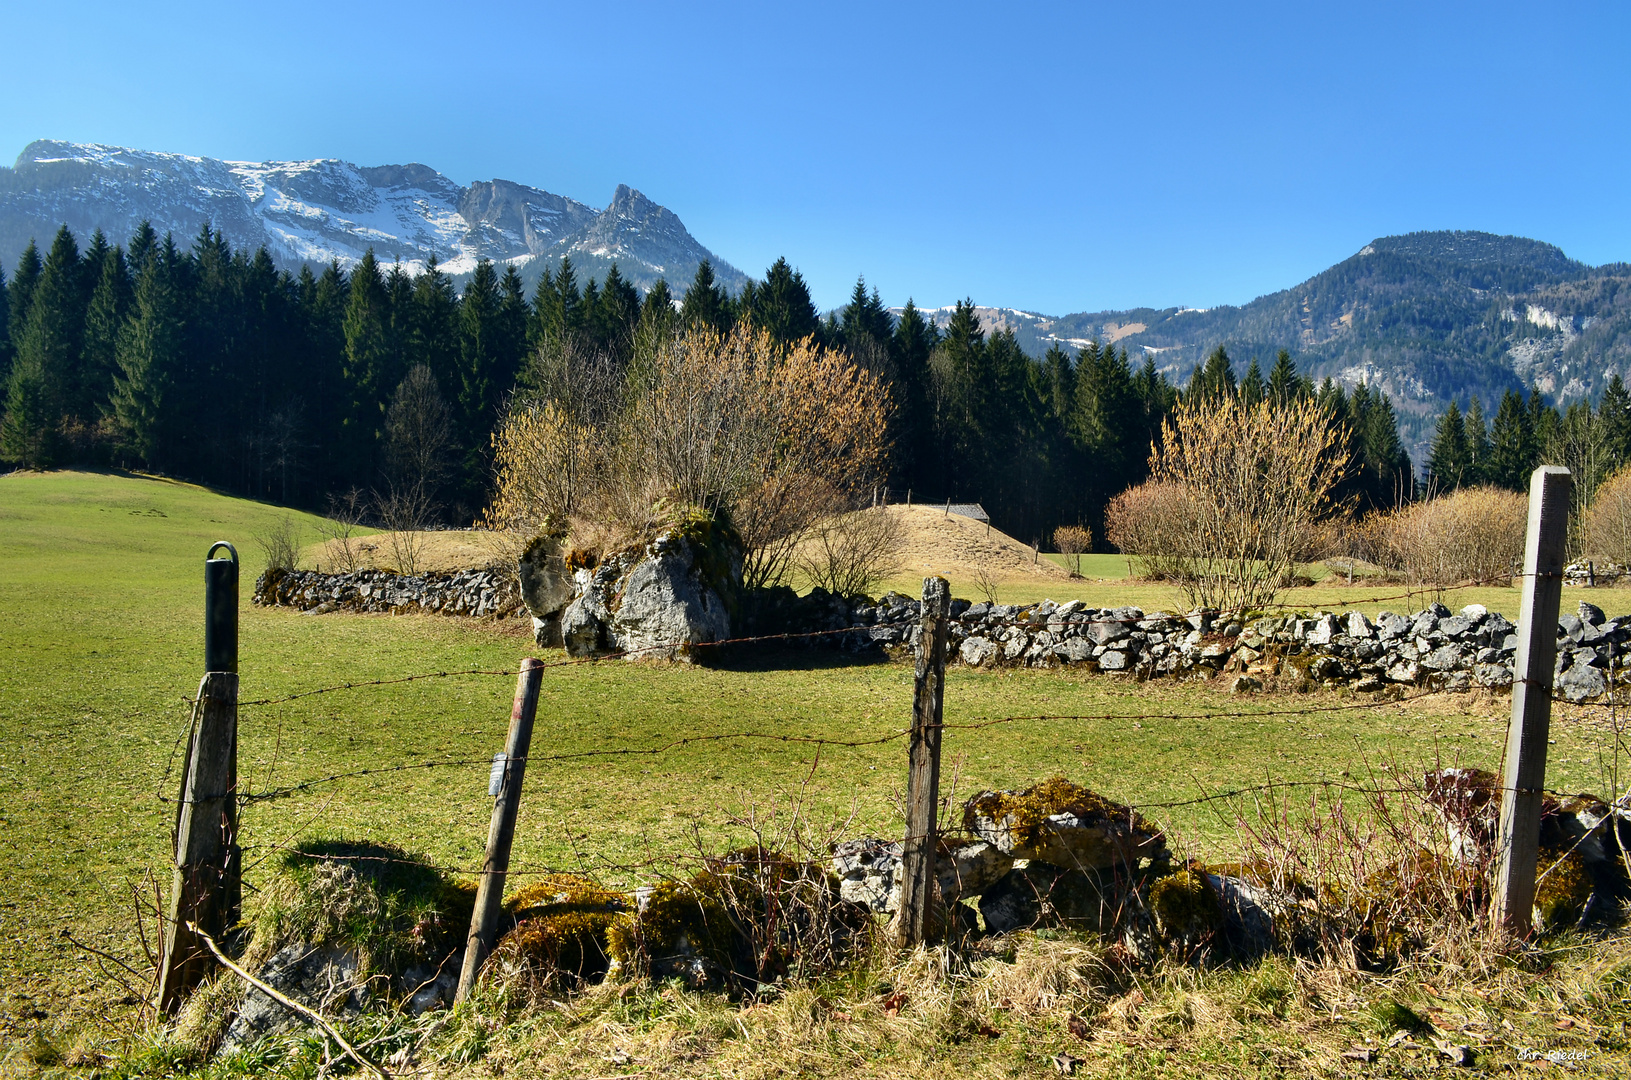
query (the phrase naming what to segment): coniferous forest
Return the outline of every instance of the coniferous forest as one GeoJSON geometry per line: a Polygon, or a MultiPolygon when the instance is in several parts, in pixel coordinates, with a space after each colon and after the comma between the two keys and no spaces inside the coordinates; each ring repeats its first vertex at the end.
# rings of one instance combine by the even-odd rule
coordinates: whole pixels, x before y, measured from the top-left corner
{"type": "MultiPolygon", "coordinates": [[[[352,269],[279,271],[265,250],[236,250],[207,224],[187,247],[145,225],[121,245],[97,233],[84,246],[64,226],[43,256],[31,245],[15,267],[0,268],[0,459],[27,467],[91,466],[144,469],[287,505],[319,508],[349,492],[387,489],[418,454],[416,483],[432,478],[439,521],[462,526],[479,517],[489,495],[492,433],[510,397],[535,387],[539,355],[570,341],[576,354],[621,367],[662,335],[749,321],[785,343],[812,336],[826,348],[841,348],[882,379],[893,397],[891,496],[982,502],[999,526],[1025,540],[1043,540],[1059,524],[1086,524],[1101,541],[1103,508],[1114,495],[1146,478],[1151,441],[1180,395],[1238,394],[1247,400],[1313,394],[1344,430],[1349,461],[1340,495],[1362,510],[1411,499],[1416,486],[1390,401],[1366,386],[1313,385],[1283,351],[1265,374],[1253,358],[1243,370],[1219,347],[1180,389],[1145,359],[1097,342],[1072,355],[1056,346],[1039,359],[1026,354],[1010,330],[985,333],[970,301],[961,302],[941,326],[909,302],[898,316],[860,281],[844,308],[822,320],[803,279],[783,258],[734,297],[714,281],[707,263],[678,295],[661,281],[643,296],[612,267],[603,278],[579,281],[567,259],[544,275],[529,297],[515,268],[481,262],[461,291],[434,263],[417,275],[367,256],[352,269]],[[425,466],[426,418],[434,420],[434,468],[425,466]]],[[[1434,449],[1433,475],[1448,475],[1459,453],[1504,484],[1522,471],[1493,463],[1540,452],[1549,411],[1534,397],[1520,408],[1526,433],[1509,449],[1503,401],[1494,432],[1467,451],[1434,449]]]]}

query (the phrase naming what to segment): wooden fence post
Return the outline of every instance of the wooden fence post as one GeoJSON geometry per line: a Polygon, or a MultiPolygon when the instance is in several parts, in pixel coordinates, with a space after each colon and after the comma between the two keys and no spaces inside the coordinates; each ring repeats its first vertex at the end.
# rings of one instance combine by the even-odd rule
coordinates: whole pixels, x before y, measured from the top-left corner
{"type": "Polygon", "coordinates": [[[240,863],[237,844],[236,754],[238,688],[238,558],[232,545],[219,541],[208,554],[224,546],[232,555],[229,559],[205,558],[205,674],[200,683],[189,734],[173,838],[174,870],[159,970],[158,1004],[161,1012],[172,1012],[215,964],[211,952],[188,927],[191,923],[217,939],[237,920],[241,899],[240,863]]]}
{"type": "Polygon", "coordinates": [[[1531,928],[1556,647],[1556,640],[1572,479],[1568,469],[1545,465],[1532,474],[1510,726],[1504,764],[1496,856],[1495,920],[1502,929],[1514,935],[1527,935],[1531,928]]]}
{"type": "Polygon", "coordinates": [[[927,939],[934,896],[939,774],[942,733],[944,675],[950,606],[950,585],[943,576],[924,579],[920,624],[920,646],[917,659],[912,724],[909,748],[909,774],[906,813],[906,830],[902,854],[902,889],[896,929],[897,945],[906,949],[927,939]]]}
{"type": "Polygon", "coordinates": [[[466,1000],[496,939],[525,770],[541,683],[542,663],[533,657],[522,660],[513,702],[511,720],[502,761],[495,760],[493,774],[495,800],[485,852],[485,856],[455,1002],[466,1000]]]}

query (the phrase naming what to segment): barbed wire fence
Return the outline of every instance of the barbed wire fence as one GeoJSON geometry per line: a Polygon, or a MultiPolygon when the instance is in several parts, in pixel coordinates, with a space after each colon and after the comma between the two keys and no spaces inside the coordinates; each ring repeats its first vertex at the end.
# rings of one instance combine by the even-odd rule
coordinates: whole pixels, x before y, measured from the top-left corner
{"type": "MultiPolygon", "coordinates": [[[[183,882],[201,861],[184,851],[183,817],[201,807],[218,814],[222,853],[214,857],[222,880],[240,874],[247,854],[254,868],[273,856],[316,859],[325,857],[302,849],[293,836],[237,847],[241,814],[275,802],[325,795],[330,799],[347,784],[363,783],[379,789],[402,776],[444,770],[466,770],[471,780],[486,770],[495,817],[481,865],[461,865],[388,855],[354,855],[347,858],[407,863],[442,874],[476,879],[483,892],[499,896],[508,877],[613,871],[626,875],[677,869],[687,858],[669,851],[633,861],[588,855],[572,840],[574,859],[566,865],[509,864],[507,839],[501,866],[495,866],[493,846],[505,813],[512,833],[525,768],[613,759],[658,758],[696,746],[734,744],[795,748],[802,753],[865,749],[904,742],[909,763],[906,783],[901,944],[921,940],[932,890],[935,841],[948,830],[949,800],[939,798],[938,780],[944,737],[1010,725],[1080,724],[1149,719],[1153,712],[1031,713],[946,719],[943,714],[949,595],[941,578],[929,580],[916,617],[878,625],[907,630],[917,658],[911,725],[887,726],[840,739],[796,730],[740,730],[673,733],[648,745],[536,751],[525,745],[494,756],[451,756],[335,770],[274,785],[275,769],[283,739],[281,706],[317,697],[460,679],[519,679],[516,710],[512,715],[512,738],[528,678],[535,709],[537,680],[543,673],[684,650],[696,655],[725,646],[752,647],[836,639],[868,640],[874,626],[749,636],[704,643],[671,642],[545,662],[531,659],[515,669],[474,667],[342,682],[284,694],[232,702],[232,752],[235,757],[237,710],[280,709],[272,759],[263,787],[238,782],[235,759],[227,782],[199,787],[200,731],[216,699],[202,686],[167,761],[157,798],[176,805],[176,883],[168,918],[161,912],[159,937],[165,944],[157,1005],[169,1008],[163,979],[175,962],[177,924],[191,923],[183,882]],[[178,758],[184,763],[180,798],[167,795],[178,758]]],[[[1129,804],[1131,813],[1170,810],[1293,793],[1424,794],[1423,783],[1395,774],[1382,784],[1374,774],[1366,784],[1339,778],[1275,778],[1184,798],[1129,804]]],[[[1447,687],[1431,687],[1406,697],[1340,704],[1320,703],[1280,708],[1247,708],[1152,714],[1169,720],[1208,723],[1396,709],[1450,692],[1447,687]]],[[[1503,801],[1572,795],[1547,790],[1542,783],[1502,780],[1491,793],[1503,801]]],[[[1615,696],[1599,704],[1610,711],[1616,760],[1624,744],[1615,696]]],[[[1544,690],[1549,704],[1550,680],[1519,672],[1514,686],[1544,690]]],[[[998,620],[996,625],[1035,628],[1045,617],[998,620]]],[[[1559,573],[1529,570],[1531,581],[1557,582],[1559,573]]],[[[1149,616],[1078,620],[1083,622],[1142,622],[1149,616]]],[[[493,927],[472,925],[472,939],[493,927]]]]}

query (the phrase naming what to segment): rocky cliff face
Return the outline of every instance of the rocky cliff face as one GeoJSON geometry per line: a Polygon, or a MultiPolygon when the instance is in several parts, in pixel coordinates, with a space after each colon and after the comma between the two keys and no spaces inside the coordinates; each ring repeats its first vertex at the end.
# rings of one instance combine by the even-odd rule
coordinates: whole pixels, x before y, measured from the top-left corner
{"type": "Polygon", "coordinates": [[[292,269],[306,263],[353,265],[370,248],[382,262],[400,261],[415,272],[434,257],[445,271],[456,276],[472,271],[481,258],[514,263],[531,283],[566,254],[583,261],[585,274],[599,277],[614,260],[625,277],[646,288],[662,277],[682,290],[703,258],[713,262],[718,280],[737,289],[747,278],[701,246],[673,213],[622,185],[604,212],[572,199],[507,180],[479,181],[464,187],[422,163],[363,167],[339,160],[247,163],[102,145],[41,141],[26,146],[12,169],[0,169],[0,262],[10,268],[31,238],[45,248],[59,225],[66,223],[83,241],[99,228],[114,242],[124,242],[144,219],[185,245],[207,221],[238,247],[265,247],[280,266],[292,269]]]}

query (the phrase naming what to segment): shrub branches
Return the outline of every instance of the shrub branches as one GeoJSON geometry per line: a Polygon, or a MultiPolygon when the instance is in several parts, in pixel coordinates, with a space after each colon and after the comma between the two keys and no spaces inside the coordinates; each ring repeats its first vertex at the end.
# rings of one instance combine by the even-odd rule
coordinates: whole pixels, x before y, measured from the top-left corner
{"type": "Polygon", "coordinates": [[[1288,582],[1297,564],[1310,556],[1321,520],[1338,510],[1331,496],[1345,469],[1337,450],[1347,435],[1343,426],[1332,424],[1317,400],[1298,398],[1249,404],[1228,395],[1216,398],[1192,398],[1180,404],[1162,425],[1162,440],[1150,457],[1153,480],[1118,497],[1108,515],[1107,534],[1123,551],[1142,557],[1148,573],[1173,579],[1196,606],[1236,611],[1266,606],[1288,582]]]}
{"type": "Polygon", "coordinates": [[[656,505],[690,505],[729,516],[747,544],[743,581],[751,587],[781,581],[799,544],[818,520],[849,510],[885,469],[889,447],[886,435],[891,402],[883,383],[840,351],[821,349],[811,338],[783,347],[765,332],[743,326],[725,334],[705,328],[655,342],[620,371],[593,357],[561,348],[543,359],[539,393],[515,400],[494,437],[498,490],[487,517],[495,526],[530,529],[554,515],[631,538],[648,529],[656,505]]]}

